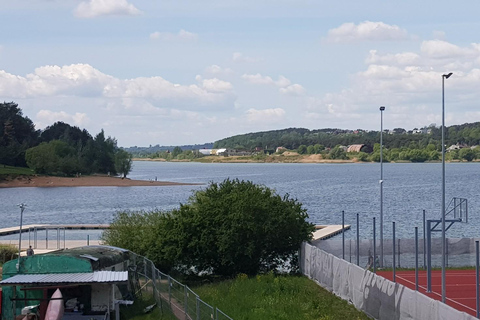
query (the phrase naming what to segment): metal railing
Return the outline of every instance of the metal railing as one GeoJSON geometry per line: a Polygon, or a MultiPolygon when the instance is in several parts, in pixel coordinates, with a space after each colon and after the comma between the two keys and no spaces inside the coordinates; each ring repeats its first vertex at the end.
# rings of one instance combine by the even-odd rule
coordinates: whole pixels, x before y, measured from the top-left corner
{"type": "Polygon", "coordinates": [[[178,320],[234,320],[217,308],[210,305],[205,302],[193,291],[187,286],[158,270],[151,260],[131,252],[130,253],[131,264],[130,271],[134,273],[128,277],[133,281],[132,288],[136,288],[136,294],[142,293],[137,291],[152,293],[158,306],[163,311],[171,312],[178,320]]]}

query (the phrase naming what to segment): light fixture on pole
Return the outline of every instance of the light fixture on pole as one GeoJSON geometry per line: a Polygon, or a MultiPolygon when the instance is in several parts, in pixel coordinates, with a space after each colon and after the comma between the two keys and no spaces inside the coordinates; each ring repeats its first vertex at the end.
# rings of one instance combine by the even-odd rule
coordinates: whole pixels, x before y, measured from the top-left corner
{"type": "Polygon", "coordinates": [[[22,229],[23,217],[23,213],[26,207],[26,204],[22,203],[17,206],[19,206],[21,210],[20,225],[19,240],[19,244],[18,259],[16,267],[18,273],[20,270],[20,261],[21,245],[22,229]]]}
{"type": "Polygon", "coordinates": [[[385,106],[381,106],[380,108],[381,116],[381,120],[380,143],[380,196],[380,267],[383,267],[384,256],[383,243],[383,111],[385,110],[385,106]]]}
{"type": "Polygon", "coordinates": [[[446,217],[445,208],[445,140],[444,142],[445,136],[445,108],[444,89],[444,85],[445,79],[447,79],[454,73],[442,74],[442,132],[441,130],[442,136],[442,201],[441,205],[442,227],[442,302],[445,303],[446,301],[446,230],[445,221],[446,217]]]}

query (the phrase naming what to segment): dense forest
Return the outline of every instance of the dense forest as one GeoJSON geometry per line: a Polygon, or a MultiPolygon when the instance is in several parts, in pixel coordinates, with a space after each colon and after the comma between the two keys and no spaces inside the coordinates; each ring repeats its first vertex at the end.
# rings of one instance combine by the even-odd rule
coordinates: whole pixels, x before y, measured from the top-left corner
{"type": "Polygon", "coordinates": [[[67,175],[101,173],[115,175],[120,173],[124,176],[131,170],[131,155],[118,147],[115,138],[106,137],[103,130],[93,138],[86,130],[61,122],[57,122],[43,130],[35,130],[34,124],[28,117],[24,116],[17,104],[13,102],[0,103],[0,164],[14,166],[27,166],[40,174],[67,175]]]}

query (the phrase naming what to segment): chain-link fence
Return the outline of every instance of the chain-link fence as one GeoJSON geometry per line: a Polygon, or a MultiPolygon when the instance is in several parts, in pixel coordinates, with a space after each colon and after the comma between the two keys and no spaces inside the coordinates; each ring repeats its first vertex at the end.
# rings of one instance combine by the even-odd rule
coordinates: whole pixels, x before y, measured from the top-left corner
{"type": "MultiPolygon", "coordinates": [[[[313,245],[337,257],[342,258],[361,267],[365,268],[370,265],[375,252],[377,267],[382,265],[379,260],[380,245],[377,240],[374,251],[373,240],[360,240],[357,247],[357,242],[355,239],[337,240],[330,239],[313,241],[313,245]]],[[[384,239],[384,251],[383,267],[388,268],[392,268],[395,254],[395,267],[400,268],[415,268],[416,248],[415,239],[395,239],[395,245],[392,239],[384,239]]],[[[474,238],[446,238],[446,267],[475,267],[475,241],[480,239],[474,238]]],[[[431,267],[441,267],[442,263],[442,251],[441,238],[431,238],[431,267]]],[[[418,239],[418,255],[419,267],[426,267],[428,258],[428,246],[424,243],[423,239],[418,239]]]]}
{"type": "Polygon", "coordinates": [[[172,313],[175,317],[181,320],[234,320],[217,308],[210,305],[200,299],[200,297],[187,286],[179,282],[173,278],[159,271],[152,262],[148,259],[131,252],[130,254],[129,279],[131,287],[137,296],[146,293],[153,295],[159,308],[163,311],[172,313]]]}

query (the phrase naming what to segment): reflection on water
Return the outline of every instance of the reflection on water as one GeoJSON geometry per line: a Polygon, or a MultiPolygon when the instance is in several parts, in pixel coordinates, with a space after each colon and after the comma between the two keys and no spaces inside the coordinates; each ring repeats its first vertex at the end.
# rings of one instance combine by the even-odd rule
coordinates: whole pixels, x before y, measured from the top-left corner
{"type": "MultiPolygon", "coordinates": [[[[361,238],[370,238],[372,234],[372,218],[379,216],[379,183],[380,169],[379,164],[218,164],[150,162],[134,162],[134,168],[129,177],[133,179],[173,181],[182,182],[203,183],[203,186],[123,187],[30,188],[0,189],[0,228],[19,225],[20,211],[17,205],[23,202],[28,206],[24,213],[24,224],[108,224],[118,210],[149,210],[154,208],[168,210],[188,201],[192,191],[202,188],[211,181],[219,182],[229,177],[252,181],[273,188],[281,195],[286,193],[302,202],[308,211],[311,221],[320,224],[341,224],[341,210],[346,211],[346,224],[355,224],[356,214],[360,214],[361,238]]],[[[412,237],[414,225],[421,227],[422,209],[426,210],[428,219],[439,218],[441,195],[441,163],[431,164],[384,164],[384,204],[385,238],[391,234],[391,221],[397,221],[397,237],[412,237]]],[[[480,183],[479,164],[446,164],[446,195],[447,203],[453,196],[467,198],[469,202],[469,224],[458,224],[449,229],[449,237],[477,236],[480,223],[477,218],[478,190],[480,183]]],[[[354,229],[347,232],[347,237],[354,236],[354,229]]]]}

